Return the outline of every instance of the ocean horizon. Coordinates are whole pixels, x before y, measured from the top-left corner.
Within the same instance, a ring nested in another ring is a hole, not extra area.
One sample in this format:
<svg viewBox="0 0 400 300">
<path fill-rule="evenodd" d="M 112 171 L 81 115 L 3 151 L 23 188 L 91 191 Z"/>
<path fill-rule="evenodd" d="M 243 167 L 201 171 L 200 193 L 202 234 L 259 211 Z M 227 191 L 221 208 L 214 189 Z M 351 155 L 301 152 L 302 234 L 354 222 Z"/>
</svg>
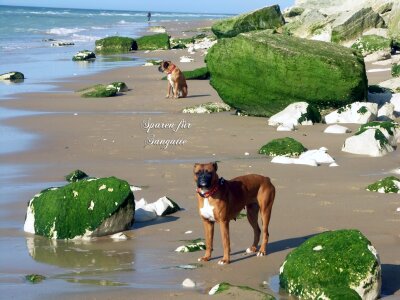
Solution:
<svg viewBox="0 0 400 300">
<path fill-rule="evenodd" d="M 152 12 L 151 22 L 147 22 L 147 12 L 142 11 L 120 10 L 90 9 L 58 8 L 19 6 L 8 6 L 0 5 L 0 74 L 15 71 L 22 72 L 26 78 L 23 82 L 19 83 L 0 82 L 0 99 L 4 99 L 16 93 L 47 91 L 54 87 L 50 84 L 65 78 L 88 75 L 97 72 L 119 67 L 133 66 L 143 62 L 136 60 L 133 54 L 126 54 L 110 56 L 99 56 L 94 63 L 80 63 L 72 61 L 72 56 L 80 50 L 94 50 L 94 44 L 96 40 L 109 36 L 125 36 L 136 38 L 145 33 L 146 27 L 156 25 L 161 22 L 177 22 L 210 19 L 217 19 L 229 16 L 229 14 L 197 13 Z M 73 43 L 73 45 L 60 47 L 52 45 L 57 42 Z"/>
</svg>

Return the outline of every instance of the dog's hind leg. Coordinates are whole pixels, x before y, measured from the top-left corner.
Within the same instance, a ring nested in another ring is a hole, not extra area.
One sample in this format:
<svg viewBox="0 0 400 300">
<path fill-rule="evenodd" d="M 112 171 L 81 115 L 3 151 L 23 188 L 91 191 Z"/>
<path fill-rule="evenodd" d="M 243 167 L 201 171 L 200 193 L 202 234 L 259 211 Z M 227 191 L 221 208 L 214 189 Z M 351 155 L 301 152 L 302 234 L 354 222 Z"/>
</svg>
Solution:
<svg viewBox="0 0 400 300">
<path fill-rule="evenodd" d="M 254 237 L 252 246 L 246 249 L 246 253 L 255 253 L 257 250 L 258 245 L 260 238 L 261 231 L 258 222 L 259 205 L 257 203 L 253 203 L 246 206 L 247 212 L 247 218 L 254 231 Z"/>
<path fill-rule="evenodd" d="M 182 88 L 182 98 L 186 98 L 188 94 L 188 90 L 187 85 L 184 85 Z"/>
<path fill-rule="evenodd" d="M 258 253 L 257 256 L 263 256 L 267 254 L 266 250 L 268 242 L 269 237 L 269 233 L 268 229 L 272 210 L 272 206 L 274 201 L 275 195 L 275 189 L 273 185 L 270 185 L 265 192 L 266 193 L 262 193 L 264 199 L 259 199 L 260 207 L 260 211 L 262 219 L 263 237 L 262 243 Z M 259 192 L 259 197 L 261 196 Z"/>
</svg>

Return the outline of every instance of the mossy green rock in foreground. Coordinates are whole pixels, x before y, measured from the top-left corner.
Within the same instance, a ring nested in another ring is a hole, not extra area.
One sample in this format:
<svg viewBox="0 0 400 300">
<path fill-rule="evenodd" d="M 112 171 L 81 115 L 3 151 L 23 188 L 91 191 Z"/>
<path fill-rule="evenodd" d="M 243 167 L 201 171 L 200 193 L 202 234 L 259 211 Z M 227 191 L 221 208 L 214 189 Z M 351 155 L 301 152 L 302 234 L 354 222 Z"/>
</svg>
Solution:
<svg viewBox="0 0 400 300">
<path fill-rule="evenodd" d="M 12 71 L 14 72 L 10 72 L 6 73 L 0 75 L 0 80 L 7 80 L 14 81 L 23 80 L 24 78 L 24 74 L 20 72 Z"/>
<path fill-rule="evenodd" d="M 393 176 L 391 176 L 380 180 L 370 185 L 365 190 L 381 193 L 400 193 L 400 179 L 397 178 Z"/>
<path fill-rule="evenodd" d="M 371 245 L 370 241 L 357 230 L 336 230 L 338 231 L 327 232 L 317 235 L 309 239 L 289 254 L 280 269 L 280 286 L 289 293 L 303 299 L 376 299 L 380 296 L 381 280 L 381 268 L 379 259 L 375 248 Z"/>
<path fill-rule="evenodd" d="M 109 178 L 91 179 L 78 181 L 59 188 L 51 188 L 43 191 L 35 196 L 28 204 L 26 220 L 25 219 L 24 231 L 54 239 L 65 239 L 82 238 L 107 235 L 129 229 L 133 223 L 134 209 L 134 197 L 131 191 L 130 186 L 127 182 L 114 177 Z"/>
<path fill-rule="evenodd" d="M 275 34 L 269 34 L 265 31 L 260 31 L 241 34 L 231 39 L 222 39 L 210 49 L 206 59 L 211 76 L 210 84 L 216 89 L 223 101 L 244 114 L 268 117 L 282 110 L 291 103 L 298 102 L 307 102 L 321 108 L 332 107 L 339 107 L 351 102 L 365 100 L 367 96 L 367 80 L 363 58 L 353 50 L 338 45 Z"/>
<path fill-rule="evenodd" d="M 222 282 L 222 283 L 216 285 L 209 291 L 209 295 L 227 295 L 234 296 L 234 299 L 253 299 L 272 300 L 276 299 L 276 298 L 264 292 L 251 288 L 247 286 L 238 286 L 232 285 L 226 282 Z"/>
<path fill-rule="evenodd" d="M 220 21 L 215 23 L 211 28 L 214 34 L 219 38 L 228 37 L 232 37 L 236 36 L 241 33 L 255 30 L 272 29 L 277 28 L 282 26 L 285 22 L 278 5 L 272 5 L 274 6 L 265 7 L 261 9 L 234 17 L 226 19 Z"/>
<path fill-rule="evenodd" d="M 126 53 L 133 50 L 137 50 L 137 44 L 135 40 L 131 38 L 127 37 L 113 36 L 112 37 L 108 37 L 98 40 L 95 41 L 95 50 L 97 53 L 108 54 Z"/>
<path fill-rule="evenodd" d="M 136 40 L 137 44 L 138 50 L 166 50 L 170 49 L 170 38 L 168 34 L 164 33 L 160 33 L 160 34 L 149 35 L 140 37 Z"/>
<path fill-rule="evenodd" d="M 307 150 L 301 143 L 292 138 L 286 137 L 285 138 L 275 139 L 271 141 L 265 145 L 259 150 L 259 154 L 264 154 L 270 156 L 281 156 L 296 157 Z"/>
</svg>

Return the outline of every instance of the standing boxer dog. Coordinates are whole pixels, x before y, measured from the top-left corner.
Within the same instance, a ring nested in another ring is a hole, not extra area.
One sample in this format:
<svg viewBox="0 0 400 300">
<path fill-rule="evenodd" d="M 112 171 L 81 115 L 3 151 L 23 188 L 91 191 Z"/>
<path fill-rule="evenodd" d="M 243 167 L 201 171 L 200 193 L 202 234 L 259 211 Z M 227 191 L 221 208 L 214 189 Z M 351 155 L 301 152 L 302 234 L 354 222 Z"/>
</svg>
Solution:
<svg viewBox="0 0 400 300">
<path fill-rule="evenodd" d="M 217 263 L 222 265 L 230 263 L 230 245 L 229 224 L 230 220 L 235 219 L 243 208 L 247 208 L 247 218 L 254 231 L 253 245 L 245 251 L 248 253 L 256 253 L 260 237 L 261 231 L 258 222 L 258 212 L 261 212 L 263 232 L 263 238 L 261 246 L 256 256 L 265 256 L 269 236 L 268 227 L 270 220 L 272 207 L 275 195 L 275 188 L 271 183 L 270 178 L 254 174 L 237 177 L 231 180 L 225 180 L 217 175 L 217 162 L 204 164 L 196 163 L 194 166 L 194 180 L 197 186 L 197 195 L 199 211 L 203 221 L 206 243 L 206 251 L 204 256 L 198 259 L 201 261 L 206 261 L 210 260 L 213 248 L 214 224 L 216 222 L 220 223 L 221 236 L 224 250 L 223 258 Z"/>
<path fill-rule="evenodd" d="M 162 61 L 159 67 L 159 71 L 167 74 L 167 78 L 168 82 L 167 87 L 167 93 L 166 98 L 170 98 L 171 94 L 171 88 L 173 93 L 173 98 L 178 98 L 180 94 L 182 98 L 187 97 L 188 91 L 186 80 L 183 74 L 179 68 L 170 61 Z"/>
</svg>

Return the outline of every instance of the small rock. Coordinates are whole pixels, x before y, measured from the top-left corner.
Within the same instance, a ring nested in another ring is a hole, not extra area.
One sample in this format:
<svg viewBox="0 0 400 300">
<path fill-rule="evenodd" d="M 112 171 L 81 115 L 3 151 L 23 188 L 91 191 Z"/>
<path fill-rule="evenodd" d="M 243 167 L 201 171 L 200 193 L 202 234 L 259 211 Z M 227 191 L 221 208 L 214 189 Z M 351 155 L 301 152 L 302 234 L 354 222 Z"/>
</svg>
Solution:
<svg viewBox="0 0 400 300">
<path fill-rule="evenodd" d="M 196 285 L 196 283 L 192 280 L 188 278 L 187 278 L 183 281 L 182 285 L 187 288 L 194 288 Z"/>
</svg>

